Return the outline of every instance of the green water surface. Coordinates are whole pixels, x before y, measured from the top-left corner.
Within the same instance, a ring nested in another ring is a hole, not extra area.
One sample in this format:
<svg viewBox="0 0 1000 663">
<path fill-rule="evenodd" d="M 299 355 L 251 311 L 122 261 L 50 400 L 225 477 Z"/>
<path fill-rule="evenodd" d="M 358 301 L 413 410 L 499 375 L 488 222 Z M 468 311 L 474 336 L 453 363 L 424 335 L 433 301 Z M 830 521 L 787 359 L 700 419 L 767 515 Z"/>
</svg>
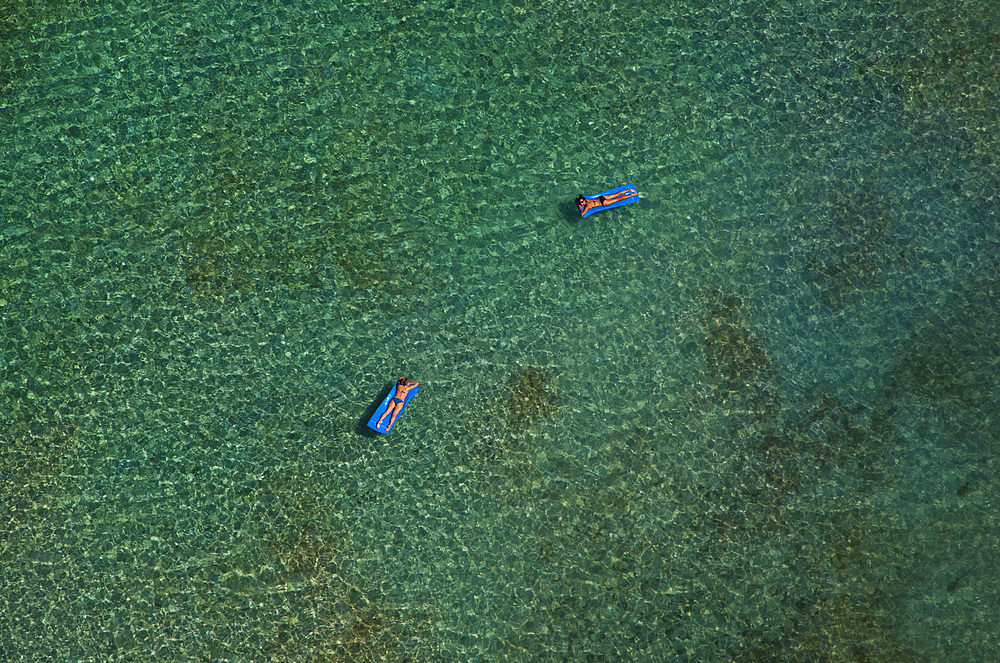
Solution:
<svg viewBox="0 0 1000 663">
<path fill-rule="evenodd" d="M 1000 185 L 1000 12 L 990 0 L 887 2 L 646 1 L 427 2 L 10 0 L 0 10 L 0 659 L 14 661 L 372 661 L 987 662 L 1000 652 L 1000 519 L 997 515 L 1000 376 Z M 422 386 L 389 437 L 364 427 L 390 382 L 404 372 Z M 642 201 L 580 220 L 571 198 L 635 183 Z"/>
</svg>

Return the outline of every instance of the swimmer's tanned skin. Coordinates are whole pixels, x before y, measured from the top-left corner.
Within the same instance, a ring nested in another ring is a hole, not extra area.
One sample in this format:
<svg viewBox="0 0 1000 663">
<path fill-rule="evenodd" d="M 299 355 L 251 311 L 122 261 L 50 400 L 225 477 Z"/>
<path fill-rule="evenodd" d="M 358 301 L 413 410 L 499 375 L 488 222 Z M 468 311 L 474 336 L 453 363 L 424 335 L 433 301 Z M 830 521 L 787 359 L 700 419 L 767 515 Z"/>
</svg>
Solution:
<svg viewBox="0 0 1000 663">
<path fill-rule="evenodd" d="M 396 391 L 389 403 L 389 405 L 376 424 L 376 428 L 380 428 L 384 419 L 390 415 L 389 426 L 390 428 L 405 404 L 406 395 L 420 383 L 415 381 L 410 381 L 404 376 L 400 376 L 395 385 Z"/>
<path fill-rule="evenodd" d="M 612 204 L 626 198 L 637 195 L 637 190 L 630 188 L 623 191 L 607 196 L 602 195 L 595 198 L 586 198 L 583 194 L 579 194 L 575 201 L 580 211 L 581 215 L 585 214 L 591 207 L 597 207 Z"/>
</svg>

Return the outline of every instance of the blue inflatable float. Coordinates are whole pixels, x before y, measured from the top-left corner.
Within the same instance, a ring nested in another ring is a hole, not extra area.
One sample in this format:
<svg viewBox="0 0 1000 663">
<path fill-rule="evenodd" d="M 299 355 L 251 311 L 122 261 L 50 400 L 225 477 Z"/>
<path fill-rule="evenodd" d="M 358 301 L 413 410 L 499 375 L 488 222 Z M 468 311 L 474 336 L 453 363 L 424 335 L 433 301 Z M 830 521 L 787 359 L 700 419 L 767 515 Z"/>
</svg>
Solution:
<svg viewBox="0 0 1000 663">
<path fill-rule="evenodd" d="M 583 219 L 594 213 L 628 204 L 639 200 L 639 196 L 634 184 L 628 184 L 591 196 L 578 196 L 575 201 Z"/>
<path fill-rule="evenodd" d="M 413 388 L 405 395 L 402 407 L 394 420 L 391 416 L 386 418 L 381 427 L 377 427 L 377 423 L 382 415 L 388 408 L 390 403 L 396 392 L 396 383 L 393 383 L 384 399 L 371 417 L 368 422 L 368 427 L 380 433 L 387 434 L 399 419 L 411 399 L 421 390 L 418 386 Z"/>
</svg>

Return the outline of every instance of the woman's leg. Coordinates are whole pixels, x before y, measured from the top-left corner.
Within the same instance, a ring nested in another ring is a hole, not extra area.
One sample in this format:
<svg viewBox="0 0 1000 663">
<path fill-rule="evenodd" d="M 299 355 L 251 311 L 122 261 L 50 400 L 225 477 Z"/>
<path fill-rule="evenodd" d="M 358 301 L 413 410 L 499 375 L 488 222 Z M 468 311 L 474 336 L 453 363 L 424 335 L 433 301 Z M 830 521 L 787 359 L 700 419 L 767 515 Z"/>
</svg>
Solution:
<svg viewBox="0 0 1000 663">
<path fill-rule="evenodd" d="M 630 197 L 636 195 L 635 189 L 629 189 L 624 191 L 617 193 L 607 198 L 604 204 L 610 204 L 616 202 L 625 198 Z"/>
<path fill-rule="evenodd" d="M 389 421 L 389 427 L 391 427 L 397 417 L 403 406 L 402 402 L 394 405 L 393 411 Z"/>
<path fill-rule="evenodd" d="M 376 428 L 380 428 L 384 419 L 392 413 L 397 411 L 402 405 L 394 400 L 392 400 L 390 405 L 379 419 L 376 425 Z M 394 419 L 390 418 L 390 426 L 393 420 Z"/>
</svg>

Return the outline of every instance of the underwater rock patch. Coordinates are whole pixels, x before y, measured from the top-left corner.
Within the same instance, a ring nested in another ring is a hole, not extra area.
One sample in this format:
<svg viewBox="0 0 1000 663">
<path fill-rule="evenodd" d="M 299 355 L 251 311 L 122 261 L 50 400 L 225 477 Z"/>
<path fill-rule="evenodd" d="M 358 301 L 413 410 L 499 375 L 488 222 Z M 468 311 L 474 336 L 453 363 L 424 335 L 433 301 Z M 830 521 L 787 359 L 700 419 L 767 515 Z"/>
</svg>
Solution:
<svg viewBox="0 0 1000 663">
<path fill-rule="evenodd" d="M 993 161 L 999 141 L 995 130 L 997 114 L 996 100 L 1000 92 L 1000 57 L 997 51 L 995 21 L 992 5 L 976 0 L 961 0 L 934 10 L 927 9 L 912 15 L 913 25 L 906 31 L 907 43 L 900 48 L 886 49 L 886 56 L 873 63 L 873 74 L 900 87 L 906 113 L 915 124 L 930 127 L 940 133 L 940 115 L 944 110 L 952 127 L 968 136 L 970 148 L 976 159 Z"/>
<path fill-rule="evenodd" d="M 354 566 L 347 530 L 333 524 L 327 501 L 312 496 L 306 486 L 278 481 L 268 511 L 268 519 L 273 521 L 272 554 L 275 558 L 276 584 L 268 589 L 267 599 L 282 616 L 277 627 L 277 637 L 270 640 L 266 648 L 271 660 L 299 660 L 333 662 L 348 661 L 365 663 L 406 658 L 403 652 L 419 651 L 418 643 L 427 642 L 426 631 L 432 622 L 428 615 L 397 610 L 363 577 L 359 577 Z"/>
<path fill-rule="evenodd" d="M 971 408 L 985 407 L 994 401 L 1000 387 L 1000 362 L 996 350 L 1000 345 L 1000 309 L 996 306 L 1000 292 L 1000 281 L 991 274 L 994 270 L 990 268 L 957 289 L 945 305 L 911 332 L 893 364 L 890 373 L 891 386 L 895 394 L 907 393 L 935 401 L 954 401 Z"/>
<path fill-rule="evenodd" d="M 906 258 L 906 251 L 894 246 L 892 234 L 894 202 L 889 195 L 878 190 L 870 180 L 866 181 L 859 176 L 859 183 L 848 180 L 839 181 L 838 188 L 828 193 L 829 208 L 810 224 L 818 231 L 823 231 L 814 238 L 817 246 L 806 261 L 804 268 L 804 280 L 819 287 L 822 303 L 834 309 L 840 309 L 850 302 L 852 296 L 858 293 L 875 291 L 883 285 L 885 272 L 896 260 Z"/>
<path fill-rule="evenodd" d="M 708 367 L 709 380 L 715 386 L 715 392 L 722 403 L 740 408 L 746 413 L 747 425 L 766 421 L 777 413 L 780 403 L 777 387 L 777 369 L 769 360 L 766 354 L 764 342 L 743 321 L 744 302 L 737 296 L 722 296 L 718 301 L 708 307 L 702 321 L 705 335 L 702 341 Z"/>
<path fill-rule="evenodd" d="M 528 428 L 541 419 L 550 416 L 559 407 L 559 397 L 552 384 L 552 378 L 548 372 L 535 366 L 528 366 L 511 376 L 508 381 L 504 406 L 507 424 L 516 429 Z"/>
</svg>

